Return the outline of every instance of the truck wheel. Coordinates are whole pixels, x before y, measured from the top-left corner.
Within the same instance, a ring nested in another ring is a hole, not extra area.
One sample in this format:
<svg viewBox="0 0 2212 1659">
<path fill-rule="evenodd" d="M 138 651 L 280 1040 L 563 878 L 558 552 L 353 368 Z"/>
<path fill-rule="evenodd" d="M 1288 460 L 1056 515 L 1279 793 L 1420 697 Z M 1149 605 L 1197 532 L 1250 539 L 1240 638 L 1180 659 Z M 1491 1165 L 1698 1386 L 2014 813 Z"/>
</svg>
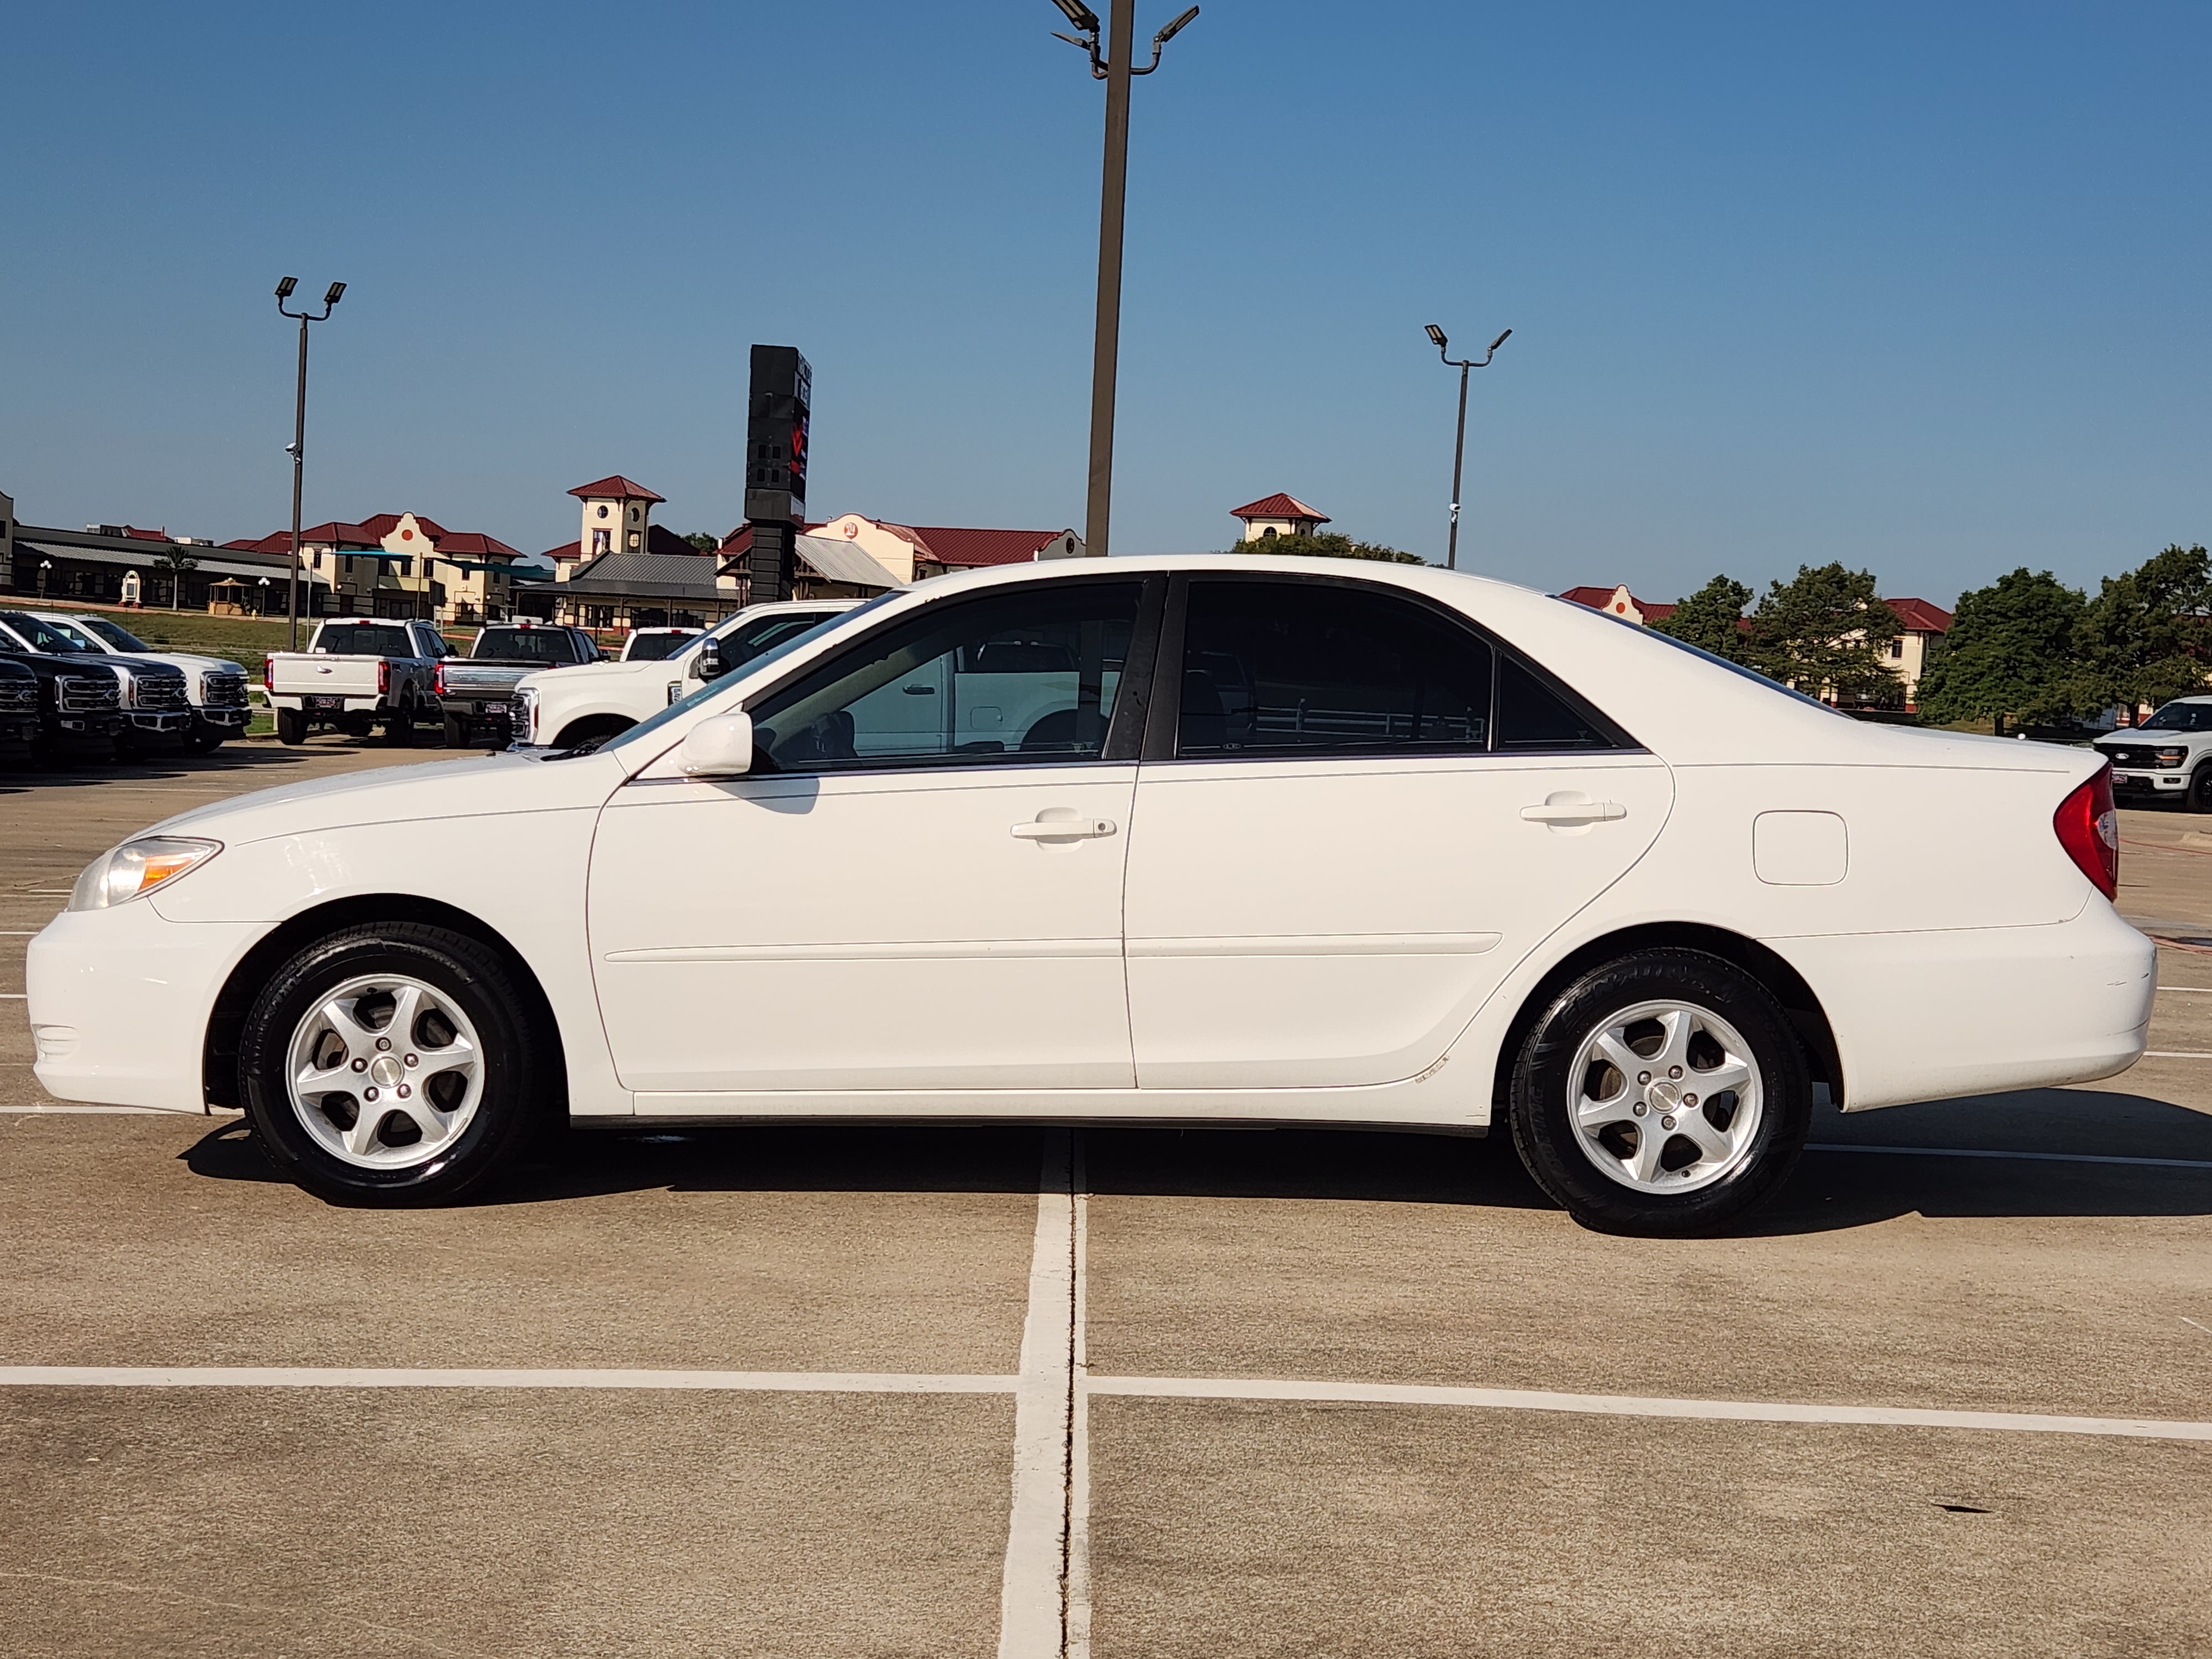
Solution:
<svg viewBox="0 0 2212 1659">
<path fill-rule="evenodd" d="M 403 703 L 392 718 L 386 723 L 385 739 L 389 745 L 398 747 L 411 746 L 414 739 L 414 712 L 412 705 Z"/>
<path fill-rule="evenodd" d="M 542 1102 L 559 1091 L 545 1061 L 556 1049 L 503 960 L 478 940 L 453 930 L 414 922 L 352 927 L 307 945 L 277 969 L 253 1002 L 240 1035 L 239 1080 L 249 1121 L 271 1160 L 307 1191 L 336 1204 L 386 1206 L 449 1202 L 518 1156 L 546 1118 Z"/>
<path fill-rule="evenodd" d="M 2198 813 L 2212 812 L 2212 763 L 2199 768 L 2191 776 L 2185 797 L 2185 804 L 2188 810 Z"/>
<path fill-rule="evenodd" d="M 1688 1237 L 1723 1228 L 1770 1197 L 1791 1171 L 1809 1132 L 1812 1089 L 1804 1055 L 1784 1012 L 1762 985 L 1731 963 L 1698 951 L 1666 949 L 1637 952 L 1590 970 L 1558 995 L 1531 1031 L 1514 1067 L 1510 1109 L 1516 1146 L 1535 1181 L 1581 1224 L 1597 1231 L 1647 1237 Z"/>
<path fill-rule="evenodd" d="M 467 724 L 462 718 L 448 713 L 443 718 L 443 743 L 447 749 L 459 749 L 467 746 Z"/>
<path fill-rule="evenodd" d="M 276 712 L 276 732 L 281 744 L 290 746 L 299 746 L 307 741 L 308 727 L 304 710 L 280 708 Z"/>
</svg>

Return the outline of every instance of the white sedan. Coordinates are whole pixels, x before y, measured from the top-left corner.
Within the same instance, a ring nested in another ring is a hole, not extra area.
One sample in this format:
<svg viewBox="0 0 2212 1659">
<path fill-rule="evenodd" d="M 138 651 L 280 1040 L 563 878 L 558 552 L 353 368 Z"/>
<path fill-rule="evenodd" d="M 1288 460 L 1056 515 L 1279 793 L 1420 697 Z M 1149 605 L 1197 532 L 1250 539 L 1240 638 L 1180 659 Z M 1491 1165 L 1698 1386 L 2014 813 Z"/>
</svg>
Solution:
<svg viewBox="0 0 2212 1659">
<path fill-rule="evenodd" d="M 2142 1054 L 2154 988 L 2154 946 L 2112 909 L 2118 852 L 2107 770 L 2086 750 L 1862 725 L 1690 648 L 1552 597 L 1438 569 L 1230 555 L 1049 563 L 957 575 L 891 593 L 752 661 L 592 751 L 542 750 L 343 776 L 252 795 L 174 817 L 95 860 L 28 955 L 39 1079 L 64 1099 L 195 1110 L 242 1105 L 267 1152 L 306 1188 L 339 1202 L 449 1200 L 496 1172 L 544 1124 L 832 1117 L 1361 1123 L 1480 1133 L 1502 1118 L 1543 1188 L 1592 1227 L 1667 1235 L 1723 1226 L 1778 1188 L 1805 1140 L 1817 1085 L 1847 1109 L 2106 1077 Z"/>
</svg>

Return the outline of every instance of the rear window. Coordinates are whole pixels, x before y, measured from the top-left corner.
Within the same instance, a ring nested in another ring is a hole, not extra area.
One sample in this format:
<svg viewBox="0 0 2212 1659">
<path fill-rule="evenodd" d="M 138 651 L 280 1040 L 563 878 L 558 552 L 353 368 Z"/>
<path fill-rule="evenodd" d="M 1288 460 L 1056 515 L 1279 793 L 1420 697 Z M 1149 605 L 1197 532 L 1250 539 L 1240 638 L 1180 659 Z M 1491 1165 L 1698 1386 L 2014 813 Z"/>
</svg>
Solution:
<svg viewBox="0 0 2212 1659">
<path fill-rule="evenodd" d="M 575 664 L 584 659 L 574 637 L 564 630 L 550 629 L 491 629 L 481 635 L 471 650 L 472 659 L 529 662 L 558 665 Z"/>
<path fill-rule="evenodd" d="M 624 660 L 665 660 L 690 645 L 701 635 L 693 632 L 675 632 L 637 633 L 628 641 L 624 653 Z"/>
<path fill-rule="evenodd" d="M 368 623 L 325 623 L 316 637 L 313 650 L 317 653 L 378 656 L 404 659 L 414 655 L 405 629 L 398 626 Z"/>
</svg>

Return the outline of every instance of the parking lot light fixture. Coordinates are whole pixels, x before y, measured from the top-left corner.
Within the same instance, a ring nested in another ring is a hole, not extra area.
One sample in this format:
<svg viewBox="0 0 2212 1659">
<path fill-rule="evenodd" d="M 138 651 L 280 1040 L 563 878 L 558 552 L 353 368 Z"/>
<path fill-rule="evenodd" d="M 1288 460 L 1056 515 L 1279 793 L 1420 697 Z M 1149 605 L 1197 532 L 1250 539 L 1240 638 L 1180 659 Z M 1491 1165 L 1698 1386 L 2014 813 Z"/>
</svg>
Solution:
<svg viewBox="0 0 2212 1659">
<path fill-rule="evenodd" d="M 1103 557 L 1109 552 L 1111 482 L 1127 175 L 1130 80 L 1157 70 L 1164 45 L 1198 16 L 1200 7 L 1191 6 L 1155 33 L 1150 61 L 1142 68 L 1133 65 L 1133 0 L 1109 0 L 1106 49 L 1101 52 L 1101 19 L 1083 0 L 1053 0 L 1078 33 L 1054 34 L 1086 52 L 1094 78 L 1107 82 L 1090 450 L 1085 538 L 1086 555 Z"/>
<path fill-rule="evenodd" d="M 1470 370 L 1488 367 L 1498 349 L 1510 337 L 1512 329 L 1504 330 L 1492 343 L 1481 360 L 1449 360 L 1448 337 L 1439 325 L 1431 323 L 1425 331 L 1447 367 L 1456 367 L 1461 370 L 1454 468 L 1449 517 L 1447 568 L 1456 569 L 1456 550 L 1460 518 L 1466 409 Z"/>
<path fill-rule="evenodd" d="M 293 477 L 288 583 L 289 650 L 296 651 L 299 646 L 299 568 L 301 547 L 301 505 L 304 455 L 304 427 L 307 371 L 309 324 L 327 319 L 343 293 L 346 283 L 334 281 L 327 288 L 320 313 L 291 312 L 283 304 L 297 287 L 297 279 L 289 276 L 281 278 L 275 292 L 280 315 L 299 321 L 295 437 L 287 452 L 292 456 Z"/>
</svg>

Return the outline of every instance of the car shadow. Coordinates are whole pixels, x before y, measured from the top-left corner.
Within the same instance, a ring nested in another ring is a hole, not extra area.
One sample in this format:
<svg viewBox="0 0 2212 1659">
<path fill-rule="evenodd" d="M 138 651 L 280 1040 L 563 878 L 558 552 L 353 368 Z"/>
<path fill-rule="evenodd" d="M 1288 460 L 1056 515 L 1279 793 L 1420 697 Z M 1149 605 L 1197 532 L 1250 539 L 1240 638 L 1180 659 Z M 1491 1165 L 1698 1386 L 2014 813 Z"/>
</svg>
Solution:
<svg viewBox="0 0 2212 1659">
<path fill-rule="evenodd" d="M 2212 1214 L 2212 1169 L 2069 1161 L 2078 1154 L 2212 1162 L 2212 1118 L 2142 1096 L 2051 1089 L 1848 1115 L 1823 1108 L 1816 1115 L 1813 1146 L 1913 1147 L 1918 1152 L 1809 1150 L 1776 1200 L 1730 1232 L 1741 1237 L 1778 1237 L 1845 1230 L 1915 1214 L 1931 1218 L 2187 1216 Z M 664 1125 L 580 1128 L 556 1137 L 523 1165 L 466 1201 L 481 1206 L 543 1203 L 644 1190 L 1033 1193 L 1055 1126 L 885 1124 Z M 1509 1138 L 1344 1128 L 1085 1125 L 1079 1134 L 1085 1188 L 1093 1194 L 1328 1200 L 1543 1209 L 1555 1207 L 1523 1170 Z M 282 1182 L 241 1120 L 231 1120 L 179 1155 L 196 1174 L 219 1181 Z M 1929 1155 L 1955 1149 L 2044 1152 L 2028 1158 Z"/>
</svg>

